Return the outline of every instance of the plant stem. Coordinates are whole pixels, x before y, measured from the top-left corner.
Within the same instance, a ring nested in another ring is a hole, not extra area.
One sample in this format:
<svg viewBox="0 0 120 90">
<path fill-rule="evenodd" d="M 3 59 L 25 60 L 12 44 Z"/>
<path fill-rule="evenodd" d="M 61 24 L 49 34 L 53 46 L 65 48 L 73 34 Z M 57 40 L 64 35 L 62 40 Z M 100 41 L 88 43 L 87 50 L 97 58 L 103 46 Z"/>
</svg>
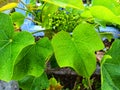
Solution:
<svg viewBox="0 0 120 90">
<path fill-rule="evenodd" d="M 41 23 L 30 18 L 25 18 L 32 21 L 33 22 L 39 24 L 37 25 L 41 25 Z"/>
<path fill-rule="evenodd" d="M 72 90 L 76 90 L 78 88 L 77 85 L 80 81 L 80 77 L 78 75 L 74 84 L 74 86 Z"/>
<path fill-rule="evenodd" d="M 29 11 L 23 8 L 17 7 L 16 8 L 29 12 Z"/>
<path fill-rule="evenodd" d="M 33 34 L 41 32 L 45 31 L 44 32 L 49 30 L 51 29 L 46 29 L 44 30 L 38 30 L 34 32 L 30 32 Z"/>
<path fill-rule="evenodd" d="M 45 1 L 45 3 L 42 8 L 41 11 L 40 18 L 40 22 L 44 21 L 42 20 L 42 16 L 43 10 L 47 3 Z"/>
<path fill-rule="evenodd" d="M 20 1 L 27 9 L 27 5 L 21 0 Z"/>
<path fill-rule="evenodd" d="M 31 13 L 35 16 L 37 15 L 28 8 L 27 4 L 25 4 L 22 0 L 19 1 L 26 7 L 26 9 L 18 8 L 26 11 Z M 26 10 L 27 9 L 27 10 Z"/>
<path fill-rule="evenodd" d="M 90 79 L 91 78 L 87 78 L 89 89 L 92 90 Z"/>
<path fill-rule="evenodd" d="M 30 32 L 33 34 L 45 31 L 46 30 L 38 30 L 34 32 Z"/>
</svg>

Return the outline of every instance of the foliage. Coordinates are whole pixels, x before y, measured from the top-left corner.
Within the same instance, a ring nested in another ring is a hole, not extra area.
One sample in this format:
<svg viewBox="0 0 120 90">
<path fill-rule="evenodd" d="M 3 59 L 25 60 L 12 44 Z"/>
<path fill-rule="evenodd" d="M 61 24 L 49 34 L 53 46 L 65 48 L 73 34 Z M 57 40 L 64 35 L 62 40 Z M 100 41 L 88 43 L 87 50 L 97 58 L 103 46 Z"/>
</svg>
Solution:
<svg viewBox="0 0 120 90">
<path fill-rule="evenodd" d="M 119 57 L 120 53 L 119 51 L 120 49 L 119 45 L 120 47 L 120 40 L 116 40 L 113 44 L 111 48 L 106 54 L 103 58 L 101 66 L 102 70 L 101 68 L 101 75 L 102 83 L 101 81 L 102 85 L 102 90 L 107 90 L 105 89 L 114 90 L 112 89 L 117 90 L 119 90 L 120 88 L 120 84 L 119 80 L 120 74 L 119 70 L 120 66 L 120 60 L 119 62 L 120 56 Z"/>
<path fill-rule="evenodd" d="M 50 83 L 50 87 L 46 90 L 60 90 L 64 87 L 63 86 L 62 87 L 58 81 L 57 83 L 57 80 L 53 77 L 54 78 L 50 78 L 49 83 Z"/>
<path fill-rule="evenodd" d="M 31 13 L 34 17 L 32 21 L 36 24 L 40 25 L 45 28 L 44 32 L 45 36 L 36 41 L 33 36 L 30 32 L 21 31 L 17 31 L 15 27 L 20 28 L 23 23 L 26 16 L 21 15 L 20 13 L 14 12 L 8 15 L 3 13 L 2 11 L 12 8 L 16 7 L 17 3 L 13 1 L 14 2 L 1 1 L 2 5 L 0 8 L 1 13 L 0 14 L 0 79 L 6 81 L 14 80 L 18 80 L 20 87 L 24 90 L 38 90 L 54 88 L 61 89 L 62 87 L 53 77 L 48 81 L 45 71 L 47 65 L 46 64 L 54 53 L 57 62 L 60 67 L 70 67 L 75 70 L 77 74 L 85 78 L 89 79 L 94 72 L 96 68 L 96 60 L 95 51 L 105 49 L 99 34 L 96 30 L 96 26 L 101 26 L 99 25 L 105 26 L 109 23 L 117 25 L 120 25 L 120 10 L 119 12 L 120 4 L 115 0 L 104 1 L 98 0 L 92 0 L 92 5 L 84 6 L 82 0 L 76 0 L 72 1 L 68 0 L 37 0 L 42 4 L 39 6 L 35 5 L 36 0 L 32 0 L 28 6 L 21 1 L 25 6 L 26 8 L 21 10 L 26 10 L 26 14 Z M 102 83 L 101 89 L 104 90 L 114 90 L 112 89 L 118 90 L 120 89 L 119 78 L 119 66 L 120 68 L 119 61 L 119 40 L 116 40 L 113 44 L 111 48 L 104 56 L 101 63 L 101 77 Z M 90 83 L 88 79 L 88 84 L 84 82 L 87 88 L 91 89 Z"/>
<path fill-rule="evenodd" d="M 0 79 L 7 81 L 11 80 L 13 73 L 14 66 L 16 61 L 17 56 L 19 55 L 23 48 L 24 48 L 29 45 L 34 43 L 34 38 L 31 36 L 33 35 L 27 32 L 14 32 L 14 30 L 11 19 L 10 18 L 8 15 L 1 13 L 0 14 L 0 69 L 1 67 L 0 71 L 1 75 L 0 73 Z"/>
<path fill-rule="evenodd" d="M 114 14 L 119 16 L 120 14 L 120 9 L 119 11 L 120 7 L 120 1 L 118 0 L 101 0 L 103 1 L 99 0 L 92 0 L 92 6 L 99 6 L 97 5 L 102 6 L 103 6 L 107 8 L 113 12 Z"/>
<path fill-rule="evenodd" d="M 106 22 L 111 22 L 116 24 L 120 24 L 119 19 L 120 21 L 120 17 L 118 16 L 117 16 L 107 8 L 103 6 L 94 6 L 90 8 L 91 14 L 96 18 L 102 20 Z M 102 16 L 104 13 L 104 17 Z M 101 13 L 98 13 L 99 12 Z"/>
<path fill-rule="evenodd" d="M 12 20 L 14 24 L 16 27 L 17 28 L 21 26 L 23 24 L 25 17 L 24 15 L 18 12 L 14 12 L 12 13 L 11 14 Z"/>
<path fill-rule="evenodd" d="M 48 58 L 49 60 L 49 56 L 50 58 L 53 52 L 50 42 L 48 39 L 49 38 L 44 38 L 38 41 L 34 44 L 27 47 L 22 50 L 22 52 L 21 52 L 16 60 L 16 65 L 15 63 L 14 70 L 13 79 L 18 80 L 22 78 L 27 75 L 31 75 L 37 77 L 41 76 L 43 73 L 45 68 L 45 64 L 47 61 Z"/>
<path fill-rule="evenodd" d="M 92 26 L 86 23 L 82 24 L 80 24 L 75 28 L 73 32 L 72 37 L 71 37 L 69 33 L 62 31 L 58 33 L 53 37 L 52 41 L 53 49 L 54 47 L 55 56 L 59 65 L 62 67 L 66 67 L 68 66 L 74 68 L 78 74 L 86 77 L 90 77 L 93 72 L 94 72 L 96 65 L 96 58 L 94 52 L 97 50 L 99 50 L 103 48 L 103 44 L 102 44 L 100 39 L 98 35 Z M 92 38 L 97 38 L 95 39 Z M 89 45 L 88 43 L 89 41 Z"/>
<path fill-rule="evenodd" d="M 49 82 L 46 74 L 44 73 L 39 77 L 30 76 L 26 76 L 21 80 L 19 80 L 19 85 L 21 89 L 26 90 L 42 90 L 47 88 L 48 86 L 49 88 Z"/>
</svg>

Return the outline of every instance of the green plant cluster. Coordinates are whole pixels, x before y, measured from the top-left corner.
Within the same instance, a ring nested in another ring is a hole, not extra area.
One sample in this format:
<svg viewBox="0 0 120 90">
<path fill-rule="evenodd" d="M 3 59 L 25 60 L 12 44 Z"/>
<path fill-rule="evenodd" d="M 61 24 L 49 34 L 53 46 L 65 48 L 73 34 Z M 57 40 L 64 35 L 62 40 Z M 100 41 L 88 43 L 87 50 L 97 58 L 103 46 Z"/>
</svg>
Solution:
<svg viewBox="0 0 120 90">
<path fill-rule="evenodd" d="M 53 32 L 58 32 L 63 30 L 67 32 L 72 32 L 75 27 L 80 23 L 80 15 L 79 14 L 75 14 L 71 12 L 67 11 L 63 8 L 63 10 L 59 10 L 57 11 L 52 15 L 50 15 L 49 21 L 49 25 L 53 28 L 51 29 L 55 31 Z M 60 9 L 62 9 L 61 7 Z"/>
</svg>

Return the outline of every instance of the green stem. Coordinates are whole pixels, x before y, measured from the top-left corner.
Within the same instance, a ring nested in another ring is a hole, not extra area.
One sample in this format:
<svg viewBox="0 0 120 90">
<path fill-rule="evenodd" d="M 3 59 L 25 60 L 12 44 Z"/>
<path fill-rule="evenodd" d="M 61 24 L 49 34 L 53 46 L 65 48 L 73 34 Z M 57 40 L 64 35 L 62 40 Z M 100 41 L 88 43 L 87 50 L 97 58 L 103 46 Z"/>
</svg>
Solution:
<svg viewBox="0 0 120 90">
<path fill-rule="evenodd" d="M 89 89 L 92 90 L 90 79 L 91 78 L 87 78 Z"/>
<path fill-rule="evenodd" d="M 30 32 L 33 34 L 40 32 L 46 31 L 44 30 L 38 30 L 34 32 Z"/>
<path fill-rule="evenodd" d="M 72 90 L 78 90 L 78 86 L 77 85 L 80 80 L 80 77 L 78 75 L 74 84 L 74 86 Z"/>
<path fill-rule="evenodd" d="M 40 32 L 47 31 L 51 29 L 46 29 L 44 30 L 38 30 L 34 32 L 30 32 L 33 34 Z"/>
<path fill-rule="evenodd" d="M 41 11 L 40 20 L 42 23 L 42 16 L 43 10 L 47 3 L 45 3 L 42 8 Z"/>
<path fill-rule="evenodd" d="M 36 15 L 34 12 L 30 11 L 27 5 L 28 4 L 26 4 L 21 0 L 19 1 L 27 8 L 27 12 L 29 12 L 33 14 L 35 17 Z M 21 8 L 21 9 L 26 11 L 26 10 Z"/>
<path fill-rule="evenodd" d="M 23 8 L 17 7 L 15 8 L 17 8 L 25 11 L 31 13 L 35 16 L 36 16 L 35 13 L 32 12 Z"/>
<path fill-rule="evenodd" d="M 23 8 L 17 7 L 16 8 L 29 12 L 29 11 Z"/>
<path fill-rule="evenodd" d="M 25 18 L 32 21 L 33 22 L 39 24 L 37 25 L 41 25 L 41 23 L 30 18 Z"/>
<path fill-rule="evenodd" d="M 27 5 L 21 0 L 20 1 L 27 9 Z"/>
</svg>

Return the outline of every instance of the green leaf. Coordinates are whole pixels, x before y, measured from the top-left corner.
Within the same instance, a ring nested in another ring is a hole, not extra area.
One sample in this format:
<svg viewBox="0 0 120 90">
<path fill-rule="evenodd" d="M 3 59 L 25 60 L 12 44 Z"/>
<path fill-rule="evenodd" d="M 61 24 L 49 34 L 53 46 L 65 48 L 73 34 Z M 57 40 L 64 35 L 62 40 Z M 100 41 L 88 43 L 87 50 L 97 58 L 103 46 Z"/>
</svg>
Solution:
<svg viewBox="0 0 120 90">
<path fill-rule="evenodd" d="M 102 20 L 106 22 L 108 22 L 116 24 L 120 24 L 120 17 L 115 15 L 111 10 L 103 6 L 92 6 L 90 9 L 90 11 L 94 18 L 96 18 Z"/>
<path fill-rule="evenodd" d="M 103 20 L 101 20 L 96 18 L 94 19 L 95 23 L 96 23 L 101 26 L 105 28 L 106 26 L 106 22 Z"/>
<path fill-rule="evenodd" d="M 116 15 L 120 15 L 120 1 L 118 0 L 92 0 L 92 6 L 98 6 L 96 5 L 101 6 L 103 6 L 109 9 Z"/>
<path fill-rule="evenodd" d="M 96 65 L 96 58 L 94 52 L 97 50 L 103 49 L 103 44 L 98 35 L 98 34 L 94 29 L 92 25 L 86 23 L 82 24 L 81 24 L 77 26 L 73 32 L 72 38 L 69 33 L 62 31 L 55 35 L 52 40 L 52 44 L 54 49 L 56 60 L 57 58 L 57 63 L 58 63 L 60 67 L 66 67 L 68 66 L 73 68 L 78 74 L 86 77 L 90 77 L 93 72 L 94 72 Z"/>
<path fill-rule="evenodd" d="M 39 77 L 34 79 L 31 89 L 32 90 L 45 90 L 49 85 L 49 81 L 46 74 L 44 73 Z"/>
<path fill-rule="evenodd" d="M 24 90 L 30 90 L 31 87 L 35 78 L 34 76 L 25 76 L 23 79 L 18 81 L 19 87 L 23 89 Z"/>
<path fill-rule="evenodd" d="M 101 37 L 101 38 L 105 38 L 109 40 L 107 41 L 111 41 L 112 38 L 113 40 L 113 33 L 107 32 L 101 32 L 99 33 Z"/>
<path fill-rule="evenodd" d="M 57 80 L 53 77 L 49 79 L 49 87 L 45 90 L 62 90 L 63 86 L 59 83 L 61 82 L 57 82 Z"/>
<path fill-rule="evenodd" d="M 101 75 L 102 83 L 101 81 L 102 85 L 102 90 L 120 90 L 120 81 L 119 83 L 120 79 L 120 40 L 115 40 L 115 41 L 112 46 L 111 48 L 106 54 L 103 58 L 102 60 L 103 61 L 101 65 Z M 107 57 L 109 58 L 104 58 L 106 55 L 111 56 L 111 58 Z"/>
<path fill-rule="evenodd" d="M 81 17 L 86 18 L 93 18 L 93 16 L 92 16 L 90 11 L 89 10 L 85 10 L 82 14 L 81 12 Z"/>
<path fill-rule="evenodd" d="M 5 14 L 1 13 L 0 12 L 0 40 L 1 38 L 2 40 L 12 38 L 13 35 L 12 35 L 14 31 L 14 26 L 13 28 L 12 22 L 9 16 Z M 3 34 L 1 34 L 1 33 L 5 33 Z"/>
<path fill-rule="evenodd" d="M 0 80 L 8 81 L 11 80 L 13 73 L 14 65 L 17 57 L 24 47 L 28 46 L 29 45 L 34 43 L 34 39 L 32 35 L 33 34 L 31 34 L 27 32 L 23 32 L 15 33 L 13 32 L 14 30 L 11 19 L 10 18 L 8 15 L 1 13 L 0 14 Z"/>
<path fill-rule="evenodd" d="M 53 52 L 51 44 L 49 40 L 47 39 L 49 38 L 43 38 L 36 42 L 36 44 L 28 46 L 29 47 L 24 48 L 20 55 L 19 56 L 14 69 L 14 73 L 13 78 L 14 80 L 18 80 L 22 78 L 27 75 L 31 75 L 37 77 L 41 76 L 41 74 L 43 74 L 45 67 L 46 60 L 50 58 Z"/>
<path fill-rule="evenodd" d="M 54 87 L 57 86 L 57 80 L 53 77 L 49 79 L 49 81 L 50 85 Z"/>
<path fill-rule="evenodd" d="M 37 4 L 36 3 L 36 0 L 30 0 L 30 4 L 33 5 Z"/>
<path fill-rule="evenodd" d="M 49 82 L 46 74 L 45 73 L 43 74 L 39 77 L 36 78 L 32 76 L 27 76 L 23 78 L 23 79 L 19 81 L 19 85 L 21 89 L 22 88 L 24 90 L 43 90 L 47 88 L 48 88 L 49 84 Z"/>
<path fill-rule="evenodd" d="M 94 54 L 94 51 L 99 50 L 104 48 L 104 46 L 101 39 L 100 38 L 98 34 L 93 26 L 87 23 L 84 23 L 79 25 L 74 29 L 73 34 L 74 41 L 76 42 L 76 45 L 77 43 L 79 47 L 79 43 L 80 45 L 82 42 L 82 46 L 84 43 L 87 48 L 88 46 L 90 50 L 93 51 Z"/>
<path fill-rule="evenodd" d="M 23 24 L 25 17 L 24 15 L 18 12 L 13 12 L 15 13 L 11 13 L 12 20 L 14 24 L 18 27 L 19 27 Z"/>
<path fill-rule="evenodd" d="M 52 4 L 57 5 L 64 8 L 69 7 L 79 9 L 83 9 L 84 7 L 82 0 L 73 0 L 75 1 L 71 0 L 42 0 L 44 1 Z"/>
</svg>

